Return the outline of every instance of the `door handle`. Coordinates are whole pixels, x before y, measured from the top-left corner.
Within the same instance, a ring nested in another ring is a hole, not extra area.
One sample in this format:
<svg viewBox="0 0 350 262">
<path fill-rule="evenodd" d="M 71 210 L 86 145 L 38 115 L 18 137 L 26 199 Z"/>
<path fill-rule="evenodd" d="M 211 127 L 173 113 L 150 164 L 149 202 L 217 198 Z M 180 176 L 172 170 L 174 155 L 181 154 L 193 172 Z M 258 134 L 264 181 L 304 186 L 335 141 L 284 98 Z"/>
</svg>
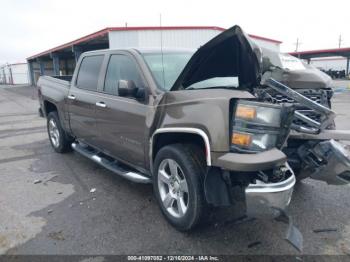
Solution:
<svg viewBox="0 0 350 262">
<path fill-rule="evenodd" d="M 73 100 L 75 100 L 76 99 L 75 95 L 68 95 L 68 99 Z"/>
<path fill-rule="evenodd" d="M 96 106 L 104 108 L 108 107 L 107 106 L 104 102 L 96 102 Z"/>
</svg>

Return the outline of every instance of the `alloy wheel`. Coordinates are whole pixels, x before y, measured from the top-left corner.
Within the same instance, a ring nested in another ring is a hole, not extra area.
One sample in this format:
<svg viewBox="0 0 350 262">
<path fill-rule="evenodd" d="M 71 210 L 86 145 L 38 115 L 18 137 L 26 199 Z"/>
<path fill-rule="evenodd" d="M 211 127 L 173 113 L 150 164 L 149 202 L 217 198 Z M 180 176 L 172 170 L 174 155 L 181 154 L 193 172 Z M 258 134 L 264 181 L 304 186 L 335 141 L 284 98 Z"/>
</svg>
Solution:
<svg viewBox="0 0 350 262">
<path fill-rule="evenodd" d="M 158 170 L 158 185 L 160 197 L 163 205 L 169 214 L 174 217 L 179 218 L 183 217 L 186 213 L 188 209 L 189 202 L 189 198 L 188 185 L 184 174 L 178 163 L 172 159 L 164 159 L 160 164 Z"/>
<path fill-rule="evenodd" d="M 52 143 L 52 144 L 55 148 L 59 147 L 59 143 L 60 135 L 59 130 L 56 122 L 53 118 L 49 120 L 48 128 L 49 132 L 50 139 Z"/>
</svg>

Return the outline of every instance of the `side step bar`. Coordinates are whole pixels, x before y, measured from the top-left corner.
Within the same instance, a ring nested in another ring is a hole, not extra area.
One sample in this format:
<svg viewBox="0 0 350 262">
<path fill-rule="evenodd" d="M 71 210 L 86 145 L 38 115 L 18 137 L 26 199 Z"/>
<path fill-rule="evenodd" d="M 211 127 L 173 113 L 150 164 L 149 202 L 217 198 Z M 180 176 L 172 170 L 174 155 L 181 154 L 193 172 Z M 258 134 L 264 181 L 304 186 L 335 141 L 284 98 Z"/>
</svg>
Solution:
<svg viewBox="0 0 350 262">
<path fill-rule="evenodd" d="M 135 171 L 131 171 L 126 169 L 126 168 L 121 167 L 116 160 L 112 160 L 105 156 L 101 153 L 95 150 L 88 146 L 81 144 L 77 142 L 73 142 L 75 143 L 72 143 L 72 147 L 75 151 L 92 160 L 98 164 L 119 175 L 131 181 L 138 183 L 151 183 L 151 179 L 148 177 L 142 174 Z"/>
</svg>

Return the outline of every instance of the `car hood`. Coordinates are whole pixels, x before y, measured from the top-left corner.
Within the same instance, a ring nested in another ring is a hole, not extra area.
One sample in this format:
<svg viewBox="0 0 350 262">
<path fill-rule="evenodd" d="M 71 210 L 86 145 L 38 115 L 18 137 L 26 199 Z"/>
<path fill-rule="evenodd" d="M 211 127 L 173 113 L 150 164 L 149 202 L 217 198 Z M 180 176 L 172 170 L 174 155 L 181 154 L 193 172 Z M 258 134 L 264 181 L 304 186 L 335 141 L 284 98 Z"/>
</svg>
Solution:
<svg viewBox="0 0 350 262">
<path fill-rule="evenodd" d="M 305 70 L 287 71 L 284 72 L 282 77 L 281 82 L 290 87 L 294 89 L 304 89 L 308 88 L 309 89 L 330 88 L 332 83 L 332 79 L 326 74 L 319 70 L 315 68 L 306 68 Z M 278 80 L 277 78 L 276 76 L 276 80 Z"/>
<path fill-rule="evenodd" d="M 288 86 L 293 89 L 303 89 L 307 88 L 309 89 L 328 88 L 331 86 L 332 80 L 328 75 L 314 67 L 310 65 L 306 64 L 299 59 L 295 57 L 264 48 L 262 48 L 263 64 L 262 69 L 263 73 L 269 72 L 271 77 L 280 82 Z"/>
<path fill-rule="evenodd" d="M 239 88 L 251 89 L 259 84 L 261 76 L 261 64 L 262 58 L 260 48 L 254 43 L 250 39 L 242 30 L 239 26 L 234 26 L 218 35 L 198 49 L 191 58 L 170 90 L 172 91 L 186 88 L 195 83 L 216 77 L 239 77 Z"/>
</svg>

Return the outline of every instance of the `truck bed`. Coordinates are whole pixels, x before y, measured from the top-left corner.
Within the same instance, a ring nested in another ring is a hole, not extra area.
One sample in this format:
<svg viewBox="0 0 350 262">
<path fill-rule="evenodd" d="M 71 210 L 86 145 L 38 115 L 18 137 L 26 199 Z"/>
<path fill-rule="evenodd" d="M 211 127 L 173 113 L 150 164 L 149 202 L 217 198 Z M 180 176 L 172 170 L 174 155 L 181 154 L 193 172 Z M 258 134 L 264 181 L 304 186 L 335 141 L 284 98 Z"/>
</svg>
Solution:
<svg viewBox="0 0 350 262">
<path fill-rule="evenodd" d="M 64 121 L 68 121 L 69 117 L 66 108 L 65 100 L 68 95 L 70 87 L 70 83 L 73 76 L 41 76 L 39 79 L 37 84 L 40 90 L 42 97 L 40 100 L 41 108 L 45 108 L 44 107 L 43 101 L 47 101 L 53 103 L 57 108 L 63 123 L 61 124 L 65 125 Z"/>
<path fill-rule="evenodd" d="M 38 86 L 43 87 L 45 87 L 44 86 L 57 88 L 58 87 L 68 88 L 69 89 L 72 76 L 70 75 L 66 75 L 68 76 L 42 76 L 40 77 L 38 82 Z"/>
</svg>

